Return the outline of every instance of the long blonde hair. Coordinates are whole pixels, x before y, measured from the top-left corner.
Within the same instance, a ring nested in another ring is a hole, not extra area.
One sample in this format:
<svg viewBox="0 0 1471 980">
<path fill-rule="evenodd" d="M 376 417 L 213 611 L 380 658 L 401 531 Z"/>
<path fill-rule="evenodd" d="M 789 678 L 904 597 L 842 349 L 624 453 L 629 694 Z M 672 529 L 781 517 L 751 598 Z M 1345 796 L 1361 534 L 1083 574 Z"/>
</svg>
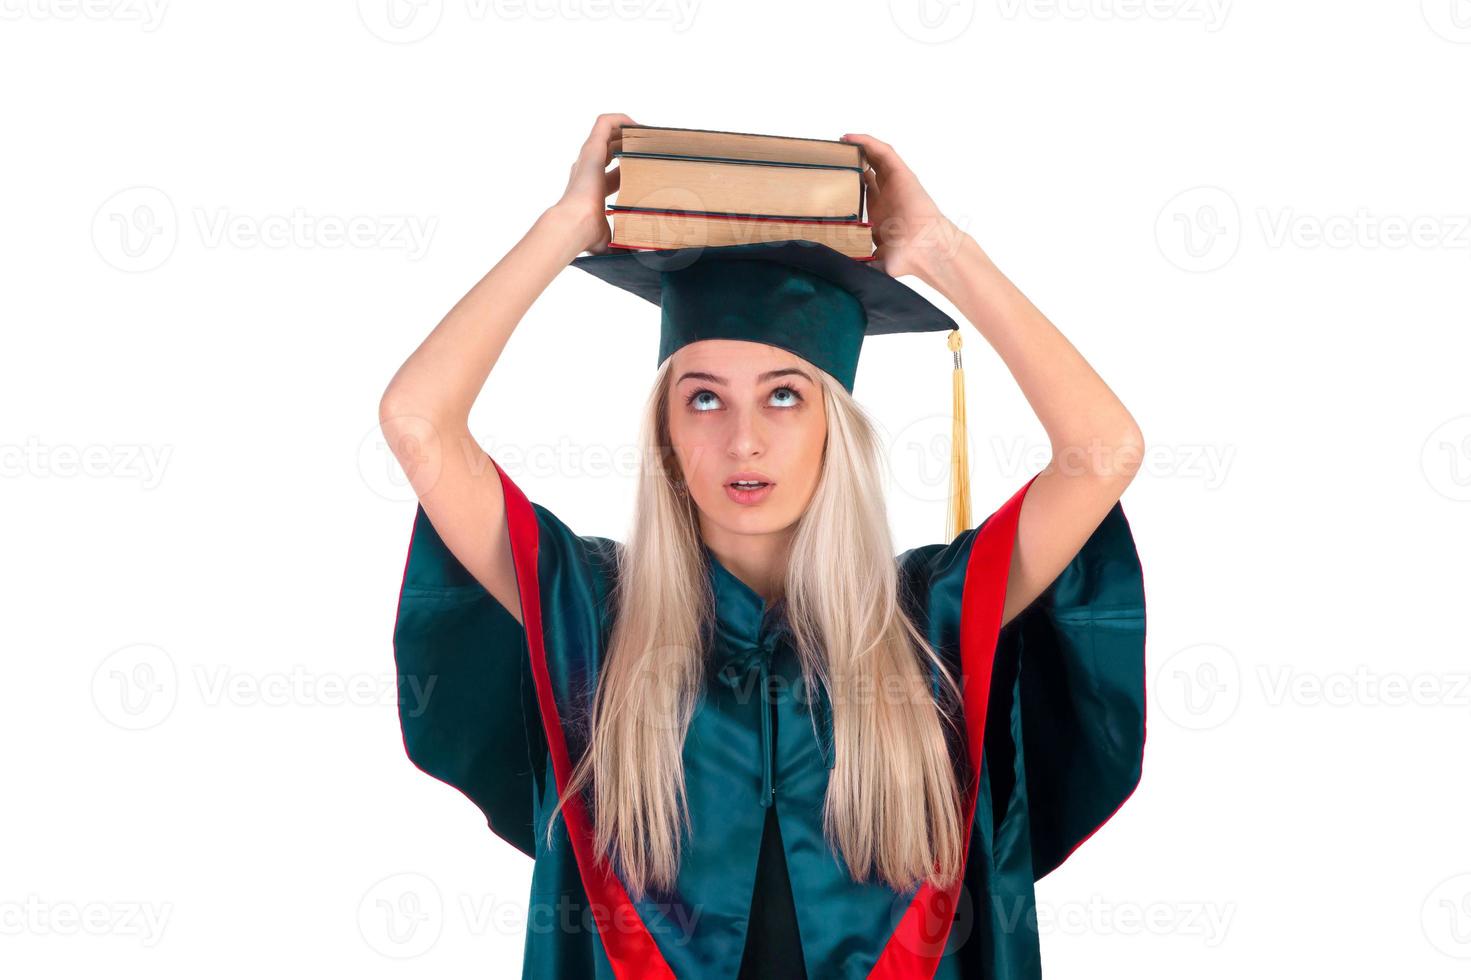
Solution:
<svg viewBox="0 0 1471 980">
<path fill-rule="evenodd" d="M 823 811 L 824 834 L 857 881 L 876 876 L 898 892 L 926 882 L 945 888 L 961 874 L 963 846 L 959 790 L 944 727 L 951 718 L 932 697 L 929 666 L 942 678 L 941 697 L 959 701 L 956 682 L 902 607 L 882 485 L 884 451 L 875 426 L 839 382 L 819 369 L 828 425 L 822 470 L 812 500 L 795 527 L 783 580 L 786 611 L 807 692 L 821 685 L 831 704 L 834 760 Z M 589 743 L 552 815 L 573 795 L 589 789 L 597 855 L 615 862 L 632 896 L 671 889 L 678 873 L 681 835 L 690 829 L 682 760 L 683 741 L 702 690 L 705 666 L 701 629 L 713 614 L 694 501 L 677 487 L 678 466 L 669 443 L 667 417 L 672 357 L 659 370 L 640 425 L 641 458 L 657 462 L 640 468 L 633 525 L 620 557 L 612 602 L 618 610 L 593 701 Z"/>
</svg>

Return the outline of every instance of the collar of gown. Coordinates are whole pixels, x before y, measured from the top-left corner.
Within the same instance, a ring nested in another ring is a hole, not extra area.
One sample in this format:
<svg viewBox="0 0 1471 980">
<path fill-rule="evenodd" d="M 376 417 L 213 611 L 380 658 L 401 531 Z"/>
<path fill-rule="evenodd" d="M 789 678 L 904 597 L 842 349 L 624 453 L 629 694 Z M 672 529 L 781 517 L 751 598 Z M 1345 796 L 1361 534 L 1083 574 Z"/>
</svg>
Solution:
<svg viewBox="0 0 1471 980">
<path fill-rule="evenodd" d="M 703 546 L 714 602 L 713 642 L 711 646 L 712 670 L 717 681 L 736 691 L 747 688 L 752 670 L 758 673 L 758 691 L 767 691 L 774 656 L 778 645 L 792 638 L 784 596 L 769 604 L 721 563 L 707 546 Z M 820 752 L 827 769 L 834 766 L 832 719 L 825 692 L 818 691 L 812 705 L 806 697 L 793 698 L 793 707 L 802 712 L 816 710 L 821 729 Z M 760 799 L 762 806 L 772 806 L 773 795 L 771 711 L 765 709 L 761 714 L 761 745 L 763 778 Z M 780 696 L 767 693 L 762 700 L 781 700 Z"/>
<path fill-rule="evenodd" d="M 744 676 L 764 658 L 768 663 L 777 645 L 789 635 L 785 597 L 769 603 L 723 565 L 708 547 L 704 546 L 714 604 L 714 643 L 712 653 L 715 672 L 722 680 Z"/>
</svg>

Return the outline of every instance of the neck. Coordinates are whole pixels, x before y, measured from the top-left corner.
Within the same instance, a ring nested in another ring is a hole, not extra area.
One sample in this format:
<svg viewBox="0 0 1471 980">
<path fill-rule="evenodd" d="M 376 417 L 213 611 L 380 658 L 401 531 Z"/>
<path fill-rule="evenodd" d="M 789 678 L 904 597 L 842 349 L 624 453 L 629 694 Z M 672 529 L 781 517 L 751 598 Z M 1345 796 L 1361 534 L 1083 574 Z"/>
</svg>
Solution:
<svg viewBox="0 0 1471 980">
<path fill-rule="evenodd" d="M 790 529 L 766 534 L 740 534 L 706 526 L 702 524 L 701 534 L 705 544 L 723 566 L 769 603 L 780 597 L 792 535 Z"/>
</svg>

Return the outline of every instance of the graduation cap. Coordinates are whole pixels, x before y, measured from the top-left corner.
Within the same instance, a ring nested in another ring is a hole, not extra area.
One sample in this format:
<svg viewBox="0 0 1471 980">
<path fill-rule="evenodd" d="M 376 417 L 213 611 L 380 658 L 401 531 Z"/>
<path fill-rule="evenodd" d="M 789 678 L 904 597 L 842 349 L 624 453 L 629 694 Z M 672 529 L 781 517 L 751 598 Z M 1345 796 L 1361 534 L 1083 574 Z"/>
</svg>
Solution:
<svg viewBox="0 0 1471 980">
<path fill-rule="evenodd" d="M 969 495 L 960 332 L 953 319 L 909 287 L 867 261 L 850 257 L 822 243 L 802 240 L 781 240 L 722 246 L 618 251 L 575 258 L 570 264 L 661 307 L 661 329 L 657 365 L 684 345 L 709 338 L 743 340 L 784 348 L 829 373 L 851 394 L 864 337 L 872 334 L 949 331 L 947 349 L 952 352 L 952 392 L 953 412 L 950 498 L 946 540 L 969 527 Z"/>
</svg>

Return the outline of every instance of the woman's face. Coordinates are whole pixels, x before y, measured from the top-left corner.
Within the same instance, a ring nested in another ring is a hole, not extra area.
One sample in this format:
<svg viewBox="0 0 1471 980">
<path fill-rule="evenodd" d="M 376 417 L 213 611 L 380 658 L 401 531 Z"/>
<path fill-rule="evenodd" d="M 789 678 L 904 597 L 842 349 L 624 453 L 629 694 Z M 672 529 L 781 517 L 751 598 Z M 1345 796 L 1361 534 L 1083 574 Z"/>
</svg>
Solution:
<svg viewBox="0 0 1471 980">
<path fill-rule="evenodd" d="M 673 354 L 668 424 L 674 450 L 689 491 L 705 521 L 734 534 L 761 534 L 785 530 L 797 521 L 813 495 L 820 473 L 826 436 L 825 404 L 817 370 L 807 361 L 783 349 L 754 342 L 717 339 L 690 343 Z M 745 490 L 737 481 L 755 480 L 765 485 Z"/>
</svg>

